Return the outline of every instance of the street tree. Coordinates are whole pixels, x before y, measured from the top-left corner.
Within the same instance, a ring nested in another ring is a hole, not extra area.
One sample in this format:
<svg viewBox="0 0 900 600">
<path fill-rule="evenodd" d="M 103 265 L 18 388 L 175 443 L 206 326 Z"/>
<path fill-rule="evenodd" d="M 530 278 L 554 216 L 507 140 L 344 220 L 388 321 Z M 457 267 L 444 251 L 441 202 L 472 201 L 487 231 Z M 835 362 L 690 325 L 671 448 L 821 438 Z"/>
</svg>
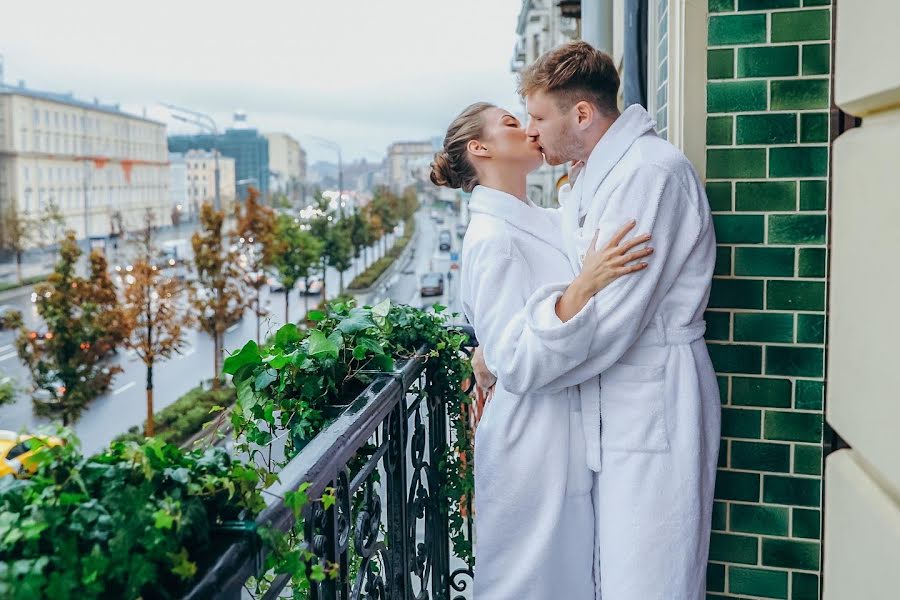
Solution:
<svg viewBox="0 0 900 600">
<path fill-rule="evenodd" d="M 65 226 L 65 219 L 58 205 L 51 199 L 39 212 L 33 223 L 36 240 L 35 240 L 43 251 L 61 242 L 62 238 L 66 235 Z"/>
<path fill-rule="evenodd" d="M 16 208 L 12 208 L 2 215 L 0 230 L 2 237 L 0 241 L 0 247 L 9 250 L 14 254 L 16 261 L 17 283 L 21 284 L 23 280 L 22 273 L 22 260 L 23 254 L 33 240 L 35 232 L 35 225 L 32 219 L 27 218 Z"/>
<path fill-rule="evenodd" d="M 147 416 L 145 428 L 145 436 L 154 436 L 154 364 L 167 360 L 183 349 L 186 343 L 185 334 L 188 321 L 183 299 L 184 285 L 177 279 L 168 275 L 156 262 L 158 251 L 153 239 L 153 217 L 149 210 L 145 216 L 144 226 L 139 235 L 133 269 L 124 287 L 123 317 L 127 333 L 123 345 L 133 351 L 146 367 L 146 400 Z"/>
<path fill-rule="evenodd" d="M 323 243 L 309 232 L 305 231 L 293 218 L 287 215 L 280 215 L 277 220 L 275 249 L 277 249 L 274 264 L 279 279 L 284 288 L 285 300 L 285 323 L 289 323 L 289 297 L 297 282 L 303 280 L 308 290 L 309 278 L 322 255 Z M 305 294 L 305 307 L 308 313 L 308 298 Z"/>
<path fill-rule="evenodd" d="M 357 262 L 357 267 L 356 274 L 358 275 L 362 267 L 367 267 L 366 261 L 364 256 L 367 246 L 372 243 L 371 239 L 372 233 L 368 222 L 361 211 L 357 210 L 348 217 L 347 221 L 349 225 L 350 237 L 350 242 L 353 249 L 353 255 Z"/>
<path fill-rule="evenodd" d="M 259 192 L 250 185 L 247 199 L 243 206 L 239 202 L 235 208 L 235 228 L 232 234 L 236 241 L 240 255 L 238 264 L 242 272 L 244 282 L 252 291 L 250 306 L 256 316 L 256 342 L 260 343 L 260 320 L 269 313 L 261 304 L 262 289 L 267 282 L 267 272 L 274 265 L 275 253 L 276 214 L 272 208 L 259 203 Z"/>
<path fill-rule="evenodd" d="M 22 327 L 16 343 L 19 356 L 29 369 L 35 388 L 44 391 L 44 399 L 36 399 L 36 410 L 41 414 L 59 413 L 65 426 L 77 419 L 89 401 L 108 390 L 116 373 L 122 371 L 118 366 L 102 364 L 102 359 L 116 348 L 124 336 L 123 320 L 120 307 L 109 295 L 109 279 L 105 263 L 99 250 L 91 254 L 91 275 L 87 278 L 76 275 L 76 266 L 81 254 L 73 231 L 68 231 L 60 246 L 60 257 L 48 281 L 37 287 L 37 310 L 46 325 L 46 331 L 32 331 Z"/>
<path fill-rule="evenodd" d="M 327 231 L 322 254 L 326 265 L 335 268 L 339 275 L 339 295 L 344 293 L 344 272 L 352 266 L 353 249 L 351 241 L 350 228 L 344 220 L 334 223 Z M 325 274 L 323 269 L 323 282 Z"/>
<path fill-rule="evenodd" d="M 196 276 L 189 289 L 189 296 L 199 328 L 214 340 L 214 369 L 213 386 L 218 389 L 222 362 L 224 333 L 227 328 L 239 321 L 246 307 L 237 252 L 229 246 L 223 231 L 224 212 L 215 210 L 210 203 L 204 202 L 200 212 L 200 227 L 191 238 Z"/>
</svg>

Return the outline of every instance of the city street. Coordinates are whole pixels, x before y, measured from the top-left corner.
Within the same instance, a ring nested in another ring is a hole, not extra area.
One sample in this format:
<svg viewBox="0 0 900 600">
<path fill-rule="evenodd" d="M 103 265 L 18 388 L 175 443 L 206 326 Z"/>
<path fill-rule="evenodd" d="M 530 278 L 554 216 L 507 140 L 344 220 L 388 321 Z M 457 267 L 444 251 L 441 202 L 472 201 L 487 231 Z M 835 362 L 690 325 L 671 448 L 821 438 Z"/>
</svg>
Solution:
<svg viewBox="0 0 900 600">
<path fill-rule="evenodd" d="M 455 234 L 456 218 L 449 212 L 444 215 L 445 224 L 437 224 L 430 218 L 428 208 L 422 208 L 416 217 L 418 234 L 412 251 L 404 264 L 397 264 L 387 282 L 367 296 L 358 299 L 363 303 L 374 303 L 384 298 L 420 307 L 436 303 L 448 306 L 451 312 L 460 312 L 456 291 L 459 271 L 452 271 L 453 277 L 448 279 L 452 254 L 438 251 L 438 237 L 442 229 L 450 230 L 454 252 L 458 250 L 462 242 Z M 117 375 L 110 391 L 90 403 L 74 427 L 87 453 L 99 450 L 112 439 L 132 426 L 141 424 L 145 417 L 145 396 L 146 370 L 139 358 L 121 349 L 110 361 L 121 366 L 123 372 Z M 188 345 L 182 354 L 157 364 L 154 369 L 155 410 L 162 409 L 202 381 L 213 377 L 213 341 L 204 334 L 192 331 L 187 334 Z M 15 332 L 0 332 L 0 380 L 10 376 L 20 388 L 16 403 L 0 407 L 0 429 L 31 430 L 49 422 L 33 414 L 28 371 L 18 358 L 14 345 Z M 25 322 L 31 328 L 41 324 L 28 287 L 0 295 L 0 304 L 9 305 L 22 311 Z M 270 314 L 262 320 L 261 335 L 263 339 L 278 329 L 284 322 L 284 293 L 271 294 L 264 288 L 263 301 Z M 255 318 L 249 310 L 241 321 L 227 330 L 225 336 L 226 353 L 235 351 L 255 335 Z M 445 273 L 444 295 L 424 298 L 418 293 L 421 275 L 430 271 Z M 290 304 L 290 319 L 297 320 L 306 312 L 304 297 L 294 290 Z M 327 275 L 326 287 L 329 298 L 338 294 L 338 273 L 330 269 Z M 355 267 L 345 273 L 344 282 L 349 283 L 356 271 Z M 308 297 L 309 306 L 314 306 L 319 298 Z"/>
</svg>

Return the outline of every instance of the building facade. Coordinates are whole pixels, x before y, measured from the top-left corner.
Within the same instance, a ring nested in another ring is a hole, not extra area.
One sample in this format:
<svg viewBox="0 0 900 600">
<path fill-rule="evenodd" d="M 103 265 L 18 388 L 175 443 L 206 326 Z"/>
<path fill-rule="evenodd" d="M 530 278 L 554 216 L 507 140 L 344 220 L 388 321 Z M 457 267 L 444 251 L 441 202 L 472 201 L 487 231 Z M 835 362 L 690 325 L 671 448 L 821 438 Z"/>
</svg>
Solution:
<svg viewBox="0 0 900 600">
<path fill-rule="evenodd" d="M 578 38 L 580 30 L 579 9 L 573 10 L 557 0 L 523 0 L 516 26 L 517 40 L 510 66 L 512 73 L 518 74 L 545 52 L 561 44 Z M 536 203 L 543 206 L 558 206 L 557 191 L 564 181 L 567 170 L 566 165 L 551 166 L 546 164 L 530 174 L 527 179 L 529 197 Z M 523 123 L 528 121 L 523 107 L 519 115 Z"/>
<path fill-rule="evenodd" d="M 215 153 L 201 150 L 191 150 L 184 154 L 187 182 L 187 198 L 192 211 L 199 214 L 199 207 L 206 202 L 214 203 L 215 195 Z M 235 159 L 220 155 L 218 161 L 220 174 L 219 184 L 222 209 L 229 213 L 233 210 L 234 202 L 236 198 L 236 174 Z"/>
<path fill-rule="evenodd" d="M 387 184 L 392 191 L 399 194 L 408 186 L 427 183 L 430 171 L 430 167 L 437 149 L 434 141 L 400 141 L 390 145 L 387 152 Z"/>
<path fill-rule="evenodd" d="M 247 185 L 252 185 L 261 191 L 264 197 L 269 193 L 269 141 L 254 128 L 229 128 L 222 134 L 173 135 L 168 137 L 168 148 L 170 152 L 186 153 L 190 150 L 219 151 L 221 155 L 234 159 L 236 183 L 238 195 L 245 193 Z"/>
<path fill-rule="evenodd" d="M 297 140 L 285 133 L 266 133 L 264 137 L 268 140 L 270 184 L 270 192 L 284 194 L 294 201 L 299 201 L 303 184 L 305 180 L 306 162 L 306 154 Z"/>
<path fill-rule="evenodd" d="M 0 86 L 0 217 L 14 211 L 26 218 L 35 218 L 52 206 L 56 206 L 64 219 L 64 228 L 73 230 L 80 240 L 88 236 L 103 236 L 140 227 L 146 210 L 165 216 L 169 210 L 169 179 L 165 124 L 122 112 L 118 106 L 77 100 L 72 95 L 38 91 L 21 84 L 17 86 Z"/>
</svg>

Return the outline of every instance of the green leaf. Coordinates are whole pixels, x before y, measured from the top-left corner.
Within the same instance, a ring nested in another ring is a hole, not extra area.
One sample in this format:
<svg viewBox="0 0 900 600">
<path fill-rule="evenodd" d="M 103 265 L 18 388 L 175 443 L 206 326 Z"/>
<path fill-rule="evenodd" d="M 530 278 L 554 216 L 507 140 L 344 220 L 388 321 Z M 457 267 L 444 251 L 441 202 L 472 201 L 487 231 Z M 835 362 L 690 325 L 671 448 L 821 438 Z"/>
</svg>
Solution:
<svg viewBox="0 0 900 600">
<path fill-rule="evenodd" d="M 340 331 L 334 331 L 329 335 L 327 339 L 335 345 L 338 350 L 342 349 L 344 346 L 344 340 L 343 336 Z"/>
<path fill-rule="evenodd" d="M 377 370 L 388 372 L 393 371 L 394 367 L 394 362 L 393 357 L 384 354 L 373 357 L 372 362 L 372 366 Z"/>
<path fill-rule="evenodd" d="M 260 391 L 264 389 L 277 379 L 278 375 L 276 370 L 269 368 L 265 368 L 255 377 L 254 388 L 256 391 Z"/>
<path fill-rule="evenodd" d="M 337 329 L 346 334 L 351 335 L 356 333 L 376 326 L 374 322 L 366 310 L 361 308 L 355 308 L 350 311 L 350 315 L 344 319 L 337 325 Z"/>
<path fill-rule="evenodd" d="M 385 299 L 373 307 L 372 307 L 371 311 L 372 315 L 376 321 L 385 319 L 388 315 L 390 311 L 391 305 L 390 299 Z"/>
<path fill-rule="evenodd" d="M 174 574 L 179 576 L 183 579 L 190 579 L 196 574 L 197 568 L 196 564 L 188 559 L 187 549 L 182 547 L 179 553 L 169 553 L 168 557 L 173 561 L 174 565 L 171 570 Z"/>
<path fill-rule="evenodd" d="M 323 582 L 326 578 L 326 573 L 324 569 L 321 564 L 314 564 L 311 569 L 310 575 L 310 579 L 317 582 Z"/>
<path fill-rule="evenodd" d="M 285 506 L 291 509 L 296 519 L 299 518 L 303 508 L 309 501 L 307 490 L 309 487 L 309 483 L 304 483 L 294 492 L 286 492 L 284 496 Z"/>
<path fill-rule="evenodd" d="M 447 308 L 446 306 L 439 304 L 434 304 L 432 307 L 434 313 L 439 314 L 446 310 Z"/>
<path fill-rule="evenodd" d="M 323 320 L 326 318 L 326 314 L 324 312 L 317 310 L 310 310 L 307 314 L 307 319 L 314 322 L 318 322 Z"/>
<path fill-rule="evenodd" d="M 353 350 L 353 358 L 357 360 L 363 360 L 367 354 L 367 350 L 364 345 L 358 344 L 360 345 L 355 346 Z"/>
<path fill-rule="evenodd" d="M 309 356 L 319 357 L 330 356 L 337 359 L 338 351 L 338 346 L 320 330 L 315 329 L 310 332 L 308 339 L 308 352 Z"/>
<path fill-rule="evenodd" d="M 224 373 L 234 375 L 242 366 L 250 364 L 255 364 L 260 362 L 260 355 L 258 346 L 254 340 L 249 340 L 240 351 L 227 357 L 224 362 L 223 369 Z"/>
<path fill-rule="evenodd" d="M 287 323 L 280 328 L 276 333 L 275 338 L 275 344 L 277 347 L 284 348 L 289 344 L 295 343 L 300 341 L 302 337 L 296 324 L 292 323 Z"/>
<path fill-rule="evenodd" d="M 334 488 L 328 487 L 330 488 L 326 488 L 322 496 L 322 501 L 323 507 L 326 511 L 335 504 L 336 500 L 335 492 Z"/>
<path fill-rule="evenodd" d="M 159 509 L 153 514 L 155 521 L 153 526 L 157 529 L 172 529 L 174 522 L 174 517 L 169 512 L 164 509 Z"/>
</svg>

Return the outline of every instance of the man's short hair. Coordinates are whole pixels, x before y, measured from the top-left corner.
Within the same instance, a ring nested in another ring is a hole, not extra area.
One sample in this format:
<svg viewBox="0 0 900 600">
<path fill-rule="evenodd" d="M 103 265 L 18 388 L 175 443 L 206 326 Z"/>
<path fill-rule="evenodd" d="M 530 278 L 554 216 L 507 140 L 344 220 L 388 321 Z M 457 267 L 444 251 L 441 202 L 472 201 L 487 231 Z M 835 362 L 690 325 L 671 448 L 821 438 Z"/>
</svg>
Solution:
<svg viewBox="0 0 900 600">
<path fill-rule="evenodd" d="M 524 97 L 535 92 L 542 91 L 553 96 L 562 110 L 567 110 L 580 101 L 588 101 L 595 105 L 602 114 L 611 115 L 618 113 L 617 97 L 620 80 L 612 58 L 607 54 L 582 41 L 574 41 L 560 46 L 541 55 L 536 61 L 521 72 L 518 90 L 519 95 Z"/>
</svg>

